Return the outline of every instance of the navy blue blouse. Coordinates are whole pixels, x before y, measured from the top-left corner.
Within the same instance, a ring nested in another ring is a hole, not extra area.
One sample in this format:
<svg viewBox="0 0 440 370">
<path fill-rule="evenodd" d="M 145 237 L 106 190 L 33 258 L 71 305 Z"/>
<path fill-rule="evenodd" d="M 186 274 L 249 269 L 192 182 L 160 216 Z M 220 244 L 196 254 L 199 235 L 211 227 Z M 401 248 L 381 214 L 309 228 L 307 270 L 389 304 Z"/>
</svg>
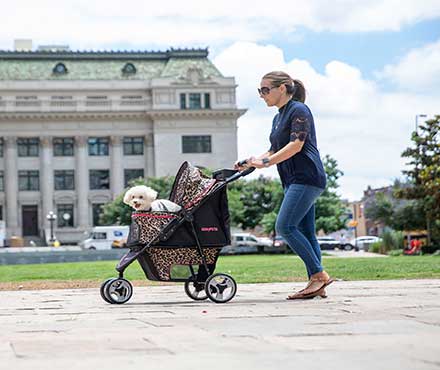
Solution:
<svg viewBox="0 0 440 370">
<path fill-rule="evenodd" d="M 279 113 L 274 117 L 270 136 L 271 148 L 268 150 L 275 153 L 281 149 L 290 142 L 298 139 L 305 142 L 300 152 L 282 162 L 277 164 L 278 172 L 284 189 L 291 184 L 303 184 L 315 186 L 324 189 L 326 185 L 326 174 L 317 147 L 317 142 L 313 116 L 309 108 L 305 104 L 291 99 L 288 103 L 279 109 Z"/>
</svg>

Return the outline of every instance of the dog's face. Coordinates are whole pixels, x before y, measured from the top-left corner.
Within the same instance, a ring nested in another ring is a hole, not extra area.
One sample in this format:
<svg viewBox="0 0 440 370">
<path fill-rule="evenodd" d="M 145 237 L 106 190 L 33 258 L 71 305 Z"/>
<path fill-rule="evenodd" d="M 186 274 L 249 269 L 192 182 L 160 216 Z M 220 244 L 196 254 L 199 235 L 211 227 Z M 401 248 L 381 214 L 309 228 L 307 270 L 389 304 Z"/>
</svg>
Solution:
<svg viewBox="0 0 440 370">
<path fill-rule="evenodd" d="M 155 200 L 157 196 L 157 192 L 151 188 L 143 185 L 135 186 L 127 190 L 124 197 L 123 202 L 138 211 L 141 210 L 149 210 L 151 207 L 151 203 Z"/>
</svg>

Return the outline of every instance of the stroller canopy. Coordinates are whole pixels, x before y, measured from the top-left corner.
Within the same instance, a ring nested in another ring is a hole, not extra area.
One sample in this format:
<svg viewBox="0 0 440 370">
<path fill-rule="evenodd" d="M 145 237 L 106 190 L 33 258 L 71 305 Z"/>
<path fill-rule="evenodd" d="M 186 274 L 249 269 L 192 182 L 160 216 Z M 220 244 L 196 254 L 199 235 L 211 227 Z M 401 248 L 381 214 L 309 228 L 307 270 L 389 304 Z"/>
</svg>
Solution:
<svg viewBox="0 0 440 370">
<path fill-rule="evenodd" d="M 198 205 L 202 199 L 206 196 L 213 190 L 216 180 L 204 175 L 199 169 L 193 166 L 189 162 L 184 162 L 181 166 L 176 176 L 170 195 L 170 201 L 178 204 L 187 210 L 191 209 Z"/>
</svg>

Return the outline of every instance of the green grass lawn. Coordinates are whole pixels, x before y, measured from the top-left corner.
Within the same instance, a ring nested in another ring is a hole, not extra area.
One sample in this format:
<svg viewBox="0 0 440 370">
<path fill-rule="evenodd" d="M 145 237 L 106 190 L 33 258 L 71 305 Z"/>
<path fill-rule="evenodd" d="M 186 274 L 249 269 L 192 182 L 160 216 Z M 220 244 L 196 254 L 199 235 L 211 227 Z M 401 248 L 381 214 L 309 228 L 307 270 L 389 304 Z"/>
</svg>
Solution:
<svg viewBox="0 0 440 370">
<path fill-rule="evenodd" d="M 440 278 L 440 258 L 435 256 L 402 256 L 398 257 L 378 258 L 347 258 L 323 257 L 323 264 L 332 277 L 345 280 L 405 279 L 426 278 Z M 240 283 L 300 281 L 306 280 L 306 275 L 303 263 L 297 256 L 289 255 L 244 255 L 240 256 L 220 256 L 216 271 L 230 274 Z M 115 265 L 117 261 L 101 261 L 97 262 L 60 263 L 48 264 L 0 266 L 0 282 L 19 282 L 41 280 L 65 281 L 70 280 L 103 280 L 109 277 L 116 277 Z M 128 280 L 141 280 L 145 279 L 144 273 L 136 262 L 129 266 L 124 275 Z"/>
</svg>

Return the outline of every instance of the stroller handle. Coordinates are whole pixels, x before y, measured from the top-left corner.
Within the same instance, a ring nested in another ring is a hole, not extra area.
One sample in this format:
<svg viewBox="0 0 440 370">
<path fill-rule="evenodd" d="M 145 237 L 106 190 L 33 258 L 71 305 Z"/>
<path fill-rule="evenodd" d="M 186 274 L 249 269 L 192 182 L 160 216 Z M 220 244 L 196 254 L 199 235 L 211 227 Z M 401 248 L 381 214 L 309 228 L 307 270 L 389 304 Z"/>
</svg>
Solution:
<svg viewBox="0 0 440 370">
<path fill-rule="evenodd" d="M 237 171 L 236 173 L 229 177 L 225 179 L 226 183 L 229 183 L 234 181 L 242 177 L 244 177 L 248 175 L 253 172 L 256 168 L 254 167 L 250 167 L 242 171 Z M 242 160 L 237 163 L 240 166 L 244 166 L 242 165 L 246 164 L 247 160 Z"/>
</svg>

